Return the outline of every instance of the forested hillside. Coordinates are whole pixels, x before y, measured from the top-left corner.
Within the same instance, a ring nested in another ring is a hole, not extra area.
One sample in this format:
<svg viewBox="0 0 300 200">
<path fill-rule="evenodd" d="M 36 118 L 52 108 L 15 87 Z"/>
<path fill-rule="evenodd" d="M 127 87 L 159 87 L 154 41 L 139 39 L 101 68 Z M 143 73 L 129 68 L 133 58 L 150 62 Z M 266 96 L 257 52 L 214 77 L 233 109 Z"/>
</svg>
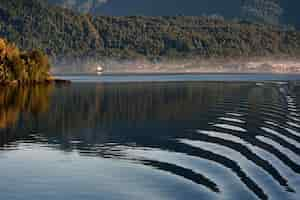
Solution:
<svg viewBox="0 0 300 200">
<path fill-rule="evenodd" d="M 280 55 L 296 56 L 300 55 L 300 33 L 292 30 L 283 30 L 278 27 L 261 24 L 253 24 L 246 21 L 227 21 L 220 17 L 186 17 L 182 16 L 168 17 L 117 17 L 101 16 L 95 17 L 88 15 L 76 13 L 62 8 L 50 6 L 42 0 L 0 0 L 0 36 L 4 37 L 25 49 L 37 48 L 45 50 L 56 62 L 64 58 L 83 58 L 92 57 L 98 59 L 105 57 L 122 58 L 138 58 L 142 57 L 153 58 L 168 56 L 189 56 L 194 55 L 202 57 L 238 57 Z"/>
</svg>

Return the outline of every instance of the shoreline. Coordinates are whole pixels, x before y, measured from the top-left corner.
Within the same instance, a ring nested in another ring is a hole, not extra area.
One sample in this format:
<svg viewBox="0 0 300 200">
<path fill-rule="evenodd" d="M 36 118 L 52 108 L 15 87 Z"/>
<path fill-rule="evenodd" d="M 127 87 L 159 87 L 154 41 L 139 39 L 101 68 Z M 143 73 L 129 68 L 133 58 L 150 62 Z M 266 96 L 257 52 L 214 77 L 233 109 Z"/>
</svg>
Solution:
<svg viewBox="0 0 300 200">
<path fill-rule="evenodd" d="M 8 81 L 4 81 L 0 82 L 0 87 L 7 86 L 19 86 L 34 85 L 51 84 L 69 84 L 72 82 L 69 80 L 67 80 L 51 77 L 49 79 L 42 81 L 34 81 L 26 82 L 22 82 L 18 80 Z"/>
<path fill-rule="evenodd" d="M 202 72 L 198 71 L 192 72 L 158 72 L 149 71 L 145 72 L 105 72 L 101 74 L 93 73 L 61 73 L 53 74 L 54 77 L 59 77 L 72 76 L 76 77 L 77 76 L 95 76 L 99 77 L 112 76 L 150 76 L 155 75 L 160 76 L 160 75 L 164 76 L 173 75 L 276 75 L 274 76 L 281 75 L 299 75 L 300 77 L 300 72 L 294 73 L 296 72 L 286 72 L 282 73 L 276 72 L 229 72 L 206 72 L 208 71 Z M 63 80 L 57 79 L 59 80 L 57 81 L 65 81 Z"/>
</svg>

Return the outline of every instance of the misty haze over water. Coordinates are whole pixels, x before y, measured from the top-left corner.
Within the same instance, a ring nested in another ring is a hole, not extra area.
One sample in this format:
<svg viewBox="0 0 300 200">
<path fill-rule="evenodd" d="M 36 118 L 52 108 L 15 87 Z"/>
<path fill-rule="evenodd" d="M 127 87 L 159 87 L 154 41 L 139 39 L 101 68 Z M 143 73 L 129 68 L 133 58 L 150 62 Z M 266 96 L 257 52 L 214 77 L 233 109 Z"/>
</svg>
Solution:
<svg viewBox="0 0 300 200">
<path fill-rule="evenodd" d="M 192 59 L 188 58 L 184 59 L 178 58 L 179 59 L 156 61 L 150 61 L 145 59 L 141 60 L 123 60 L 104 59 L 100 61 L 87 60 L 75 62 L 65 62 L 58 64 L 50 70 L 56 75 L 71 74 L 96 74 L 100 75 L 105 74 L 124 74 L 128 73 L 139 74 L 147 73 L 151 74 L 164 73 L 270 73 L 279 74 L 300 73 L 300 61 L 297 59 L 272 59 L 268 58 L 262 59 L 263 58 L 255 59 L 204 59 L 194 58 Z"/>
</svg>

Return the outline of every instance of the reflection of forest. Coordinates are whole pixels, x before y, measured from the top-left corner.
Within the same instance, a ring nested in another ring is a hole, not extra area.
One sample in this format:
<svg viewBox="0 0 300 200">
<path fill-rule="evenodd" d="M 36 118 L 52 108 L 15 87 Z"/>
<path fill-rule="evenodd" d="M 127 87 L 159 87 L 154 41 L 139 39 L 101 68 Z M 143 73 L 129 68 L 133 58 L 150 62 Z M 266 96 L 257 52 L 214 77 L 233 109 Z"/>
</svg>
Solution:
<svg viewBox="0 0 300 200">
<path fill-rule="evenodd" d="M 17 126 L 19 120 L 31 117 L 29 116 L 38 116 L 43 113 L 45 113 L 49 110 L 50 96 L 53 90 L 53 85 L 36 85 L 34 86 L 21 86 L 1 87 L 0 92 L 0 145 L 8 144 L 9 142 L 14 141 L 23 136 L 30 133 L 22 126 Z"/>
<path fill-rule="evenodd" d="M 1 102 L 0 107 L 1 118 L 5 123 L 0 130 L 0 149 L 9 150 L 20 147 L 25 143 L 36 144 L 64 151 L 75 151 L 80 155 L 116 159 L 123 159 L 148 166 L 154 169 L 167 172 L 181 177 L 203 186 L 216 193 L 220 193 L 219 183 L 209 178 L 209 174 L 200 173 L 203 166 L 199 164 L 199 170 L 193 170 L 186 164 L 184 160 L 203 159 L 228 169 L 238 178 L 241 183 L 260 199 L 267 199 L 268 195 L 260 181 L 250 175 L 247 167 L 241 164 L 245 159 L 258 167 L 279 184 L 287 191 L 293 191 L 289 181 L 273 163 L 266 160 L 256 151 L 252 151 L 252 147 L 268 153 L 280 160 L 288 168 L 299 174 L 299 164 L 284 153 L 277 149 L 277 145 L 273 145 L 260 138 L 271 141 L 296 154 L 300 151 L 294 144 L 300 140 L 299 136 L 295 134 L 299 129 L 288 121 L 297 125 L 299 121 L 298 108 L 300 96 L 300 86 L 295 83 L 248 83 L 194 82 L 192 83 L 159 83 L 97 84 L 93 83 L 73 84 L 68 87 L 46 88 L 14 88 L 0 93 Z M 237 153 L 244 159 L 237 159 L 226 154 L 227 150 Z M 185 159 L 169 159 L 178 156 Z M 217 148 L 227 148 L 224 152 Z M 164 157 L 159 155 L 172 155 Z M 201 145 L 195 145 L 199 141 Z"/>
<path fill-rule="evenodd" d="M 127 136 L 140 132 L 162 129 L 169 130 L 183 130 L 189 128 L 195 128 L 206 123 L 217 115 L 216 109 L 218 105 L 226 103 L 226 109 L 233 110 L 244 101 L 253 113 L 264 104 L 271 103 L 282 104 L 281 93 L 290 90 L 293 84 L 282 86 L 259 87 L 254 83 L 187 82 L 185 83 L 148 83 L 138 84 L 134 83 L 94 84 L 73 84 L 67 87 L 58 87 L 53 90 L 52 86 L 38 86 L 27 88 L 8 88 L 0 91 L 0 130 L 10 137 L 17 137 L 32 131 L 37 132 L 45 137 L 62 140 L 67 143 L 73 139 L 78 139 L 85 143 L 101 143 L 112 137 L 120 137 L 120 132 L 126 132 Z"/>
<path fill-rule="evenodd" d="M 23 113 L 28 113 L 35 114 L 44 113 L 48 111 L 49 107 L 49 97 L 53 89 L 53 85 L 34 85 L 36 86 L 24 87 L 2 87 L 0 90 L 0 128 L 4 128 L 12 126 L 17 122 L 22 112 Z"/>
<path fill-rule="evenodd" d="M 162 122 L 187 120 L 191 119 L 195 114 L 198 116 L 208 111 L 208 109 L 224 98 L 224 96 L 236 96 L 236 93 L 243 92 L 250 84 L 234 84 L 212 83 L 170 83 L 166 84 L 162 83 L 151 83 L 139 84 L 131 83 L 129 84 L 76 85 L 56 91 L 53 98 L 54 99 L 52 107 L 53 112 L 49 115 L 55 114 L 55 116 L 49 117 L 49 124 L 66 129 L 83 128 L 90 128 L 97 127 L 110 128 L 119 123 L 134 127 L 146 121 L 158 121 Z"/>
<path fill-rule="evenodd" d="M 144 127 L 148 126 L 150 128 L 158 123 L 167 127 L 172 122 L 186 120 L 191 120 L 195 117 L 207 112 L 209 108 L 213 106 L 225 96 L 235 96 L 235 93 L 243 92 L 248 86 L 248 84 L 197 83 L 149 83 L 139 84 L 132 83 L 128 84 L 74 84 L 68 87 L 57 87 L 54 91 L 52 86 L 17 87 L 3 88 L 0 92 L 0 129 L 2 136 L 17 137 L 15 134 L 23 135 L 32 131 L 39 131 L 43 130 L 43 134 L 49 134 L 55 137 L 59 134 L 66 139 L 72 137 L 79 137 L 91 141 L 95 133 L 100 131 L 105 132 L 111 129 L 133 128 Z M 99 137 L 106 137 L 104 133 L 97 136 L 98 140 L 103 140 Z M 39 114 L 47 113 L 43 115 Z"/>
</svg>

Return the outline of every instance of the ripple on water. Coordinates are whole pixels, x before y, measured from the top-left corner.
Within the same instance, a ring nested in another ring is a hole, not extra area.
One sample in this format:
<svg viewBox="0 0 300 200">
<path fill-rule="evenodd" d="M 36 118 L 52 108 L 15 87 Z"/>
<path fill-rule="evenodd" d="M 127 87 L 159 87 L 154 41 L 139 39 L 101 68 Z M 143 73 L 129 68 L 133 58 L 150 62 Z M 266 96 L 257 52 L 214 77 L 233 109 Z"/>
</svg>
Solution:
<svg viewBox="0 0 300 200">
<path fill-rule="evenodd" d="M 215 124 L 212 126 L 225 129 L 230 130 L 242 132 L 247 132 L 247 130 L 243 128 L 237 126 L 226 124 Z"/>
<path fill-rule="evenodd" d="M 224 133 L 215 131 L 199 130 L 197 130 L 197 133 L 201 134 L 205 134 L 210 136 L 218 138 L 225 139 L 235 142 L 246 145 L 248 144 L 250 144 L 240 138 L 236 136 L 228 134 L 229 133 Z"/>
<path fill-rule="evenodd" d="M 265 127 L 261 127 L 262 130 L 268 133 L 270 133 L 277 136 L 277 137 L 281 139 L 289 144 L 293 145 L 295 148 L 299 148 L 300 151 L 300 143 L 297 141 L 288 137 L 283 133 L 280 133 L 272 129 Z M 284 130 L 283 128 L 282 130 Z"/>
<path fill-rule="evenodd" d="M 300 119 L 295 117 L 289 116 L 288 117 L 288 118 L 294 121 L 299 122 L 300 122 Z"/>
<path fill-rule="evenodd" d="M 275 147 L 281 152 L 285 154 L 294 161 L 300 164 L 300 155 L 298 155 L 289 149 L 284 147 L 273 140 L 269 138 L 262 136 L 256 136 L 256 138 L 262 141 Z"/>
<path fill-rule="evenodd" d="M 296 131 L 292 129 L 288 128 L 285 127 L 284 129 L 292 134 L 296 135 L 296 136 L 300 137 L 300 132 Z"/>
<path fill-rule="evenodd" d="M 294 112 L 290 112 L 290 115 L 297 117 L 300 117 L 300 115 L 298 113 Z"/>
<path fill-rule="evenodd" d="M 35 140 L 25 140 L 27 134 L 12 135 L 12 141 L 7 140 L 15 149 L 0 147 L 0 158 L 11 160 L 16 152 L 20 153 L 13 168 L 5 162 L 1 162 L 1 179 L 9 174 L 13 178 L 0 182 L 0 195 L 3 184 L 12 191 L 17 187 L 29 187 L 28 181 L 45 183 L 39 191 L 43 192 L 50 187 L 58 189 L 69 186 L 74 191 L 74 187 L 94 192 L 95 197 L 106 199 L 140 199 L 144 197 L 151 199 L 215 199 L 298 199 L 300 188 L 300 152 L 299 113 L 297 109 L 297 96 L 285 96 L 291 93 L 288 86 L 265 83 L 228 84 L 218 83 L 198 83 L 190 87 L 187 83 L 183 87 L 178 83 L 171 87 L 162 83 L 158 87 L 151 84 L 134 86 L 99 84 L 72 85 L 73 90 L 66 89 L 57 89 L 49 109 L 57 111 L 38 115 L 34 113 L 33 125 L 43 130 L 39 133 L 34 132 L 29 136 Z M 15 127 L 32 124 L 21 120 Z M 20 196 L 26 193 L 19 189 Z M 56 180 L 49 185 L 49 179 Z M 36 177 L 26 173 L 26 169 Z M 12 175 L 15 171 L 19 176 Z M 32 187 L 34 192 L 39 189 Z M 17 178 L 22 182 L 16 183 Z M 22 180 L 21 175 L 27 178 Z M 78 113 L 83 113 L 84 118 Z M 30 120 L 30 115 L 25 117 Z"/>
<path fill-rule="evenodd" d="M 218 119 L 231 122 L 244 123 L 246 122 L 244 121 L 239 119 L 226 117 L 221 117 Z"/>
<path fill-rule="evenodd" d="M 243 114 L 230 112 L 225 114 L 237 117 L 242 117 L 243 115 Z"/>
<path fill-rule="evenodd" d="M 273 182 L 271 174 L 263 169 L 255 163 L 250 160 L 242 153 L 228 147 L 215 143 L 209 143 L 201 141 L 195 141 L 187 139 L 180 139 L 179 142 L 186 144 L 195 148 L 199 148 L 204 149 L 218 155 L 223 155 L 229 160 L 235 162 L 239 166 L 241 170 L 241 174 L 245 173 L 245 175 L 248 178 L 244 180 L 244 184 L 247 186 L 249 191 L 256 195 L 260 199 L 275 198 L 278 193 L 280 186 Z M 292 190 L 289 186 L 283 185 L 284 190 L 282 190 L 278 195 L 285 196 L 284 189 Z M 274 190 L 275 187 L 278 190 Z"/>
<path fill-rule="evenodd" d="M 293 127 L 300 128 L 300 125 L 296 123 L 292 122 L 288 121 L 290 122 L 286 122 L 287 124 Z"/>
</svg>

